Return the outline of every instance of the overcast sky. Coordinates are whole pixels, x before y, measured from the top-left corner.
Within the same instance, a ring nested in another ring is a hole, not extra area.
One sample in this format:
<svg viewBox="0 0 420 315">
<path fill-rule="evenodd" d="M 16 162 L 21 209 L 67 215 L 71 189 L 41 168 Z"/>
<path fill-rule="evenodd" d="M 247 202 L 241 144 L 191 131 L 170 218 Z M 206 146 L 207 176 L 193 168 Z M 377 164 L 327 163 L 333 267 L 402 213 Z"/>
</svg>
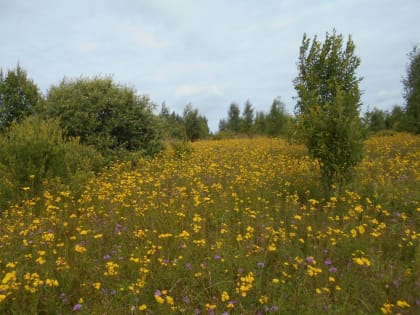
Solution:
<svg viewBox="0 0 420 315">
<path fill-rule="evenodd" d="M 376 107 L 387 110 L 396 104 L 403 104 L 401 78 L 406 73 L 407 55 L 420 40 L 420 0 L 414 0 L 279 0 L 275 1 L 253 0 L 171 0 L 74 0 L 70 1 L 48 0 L 0 0 L 0 67 L 4 69 L 15 68 L 18 61 L 44 93 L 64 77 L 72 78 L 81 76 L 112 75 L 116 82 L 134 87 L 139 94 L 147 94 L 158 105 L 165 101 L 169 108 L 180 113 L 189 102 L 208 118 L 210 128 L 216 132 L 220 118 L 226 117 L 230 102 L 237 102 L 241 108 L 248 98 L 257 110 L 268 111 L 273 99 L 280 96 L 285 103 L 289 112 L 293 112 L 295 92 L 291 81 L 297 76 L 296 62 L 303 34 L 307 33 L 310 38 L 317 34 L 322 41 L 326 32 L 332 32 L 334 28 L 346 37 L 351 34 L 356 46 L 356 53 L 362 62 L 357 73 L 364 78 L 361 84 L 363 109 Z"/>
</svg>

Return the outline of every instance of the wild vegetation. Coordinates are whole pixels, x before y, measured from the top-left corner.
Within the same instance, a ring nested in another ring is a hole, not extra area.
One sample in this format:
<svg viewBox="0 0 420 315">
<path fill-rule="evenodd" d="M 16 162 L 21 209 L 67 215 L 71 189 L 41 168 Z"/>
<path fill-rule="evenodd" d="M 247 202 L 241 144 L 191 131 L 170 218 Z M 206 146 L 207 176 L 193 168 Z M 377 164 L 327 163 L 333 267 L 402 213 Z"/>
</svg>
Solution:
<svg viewBox="0 0 420 315">
<path fill-rule="evenodd" d="M 155 114 L 156 106 L 148 97 L 138 95 L 134 89 L 114 82 L 111 77 L 64 79 L 43 95 L 21 67 L 0 74 L 0 314 L 274 314 L 420 314 L 420 189 L 420 139 L 418 135 L 419 54 L 415 48 L 409 56 L 410 62 L 403 84 L 406 107 L 395 107 L 391 114 L 374 109 L 362 119 L 359 112 L 360 94 L 355 70 L 360 62 L 350 37 L 344 50 L 341 36 L 334 33 L 322 43 L 303 37 L 298 66 L 299 75 L 294 81 L 298 96 L 295 116 L 288 114 L 280 98 L 275 98 L 268 112 L 256 111 L 248 99 L 242 112 L 236 102 L 230 105 L 227 118 L 220 121 L 219 132 L 211 136 L 205 117 L 191 104 L 186 105 L 182 116 L 163 105 L 159 114 Z"/>
<path fill-rule="evenodd" d="M 74 312 L 82 314 L 269 314 L 414 314 L 419 312 L 420 252 L 419 248 L 420 202 L 420 138 L 406 134 L 397 134 L 393 136 L 372 138 L 366 142 L 366 157 L 357 168 L 356 177 L 343 193 L 324 200 L 319 184 L 319 165 L 309 158 L 305 147 L 287 144 L 284 140 L 262 138 L 195 142 L 190 149 L 169 149 L 153 159 L 140 159 L 135 166 L 118 162 L 85 185 L 82 194 L 77 198 L 71 190 L 46 189 L 40 197 L 28 198 L 4 211 L 1 219 L 0 260 L 0 312 L 6 314 L 64 314 Z M 30 197 L 32 188 L 29 184 L 21 189 Z"/>
</svg>

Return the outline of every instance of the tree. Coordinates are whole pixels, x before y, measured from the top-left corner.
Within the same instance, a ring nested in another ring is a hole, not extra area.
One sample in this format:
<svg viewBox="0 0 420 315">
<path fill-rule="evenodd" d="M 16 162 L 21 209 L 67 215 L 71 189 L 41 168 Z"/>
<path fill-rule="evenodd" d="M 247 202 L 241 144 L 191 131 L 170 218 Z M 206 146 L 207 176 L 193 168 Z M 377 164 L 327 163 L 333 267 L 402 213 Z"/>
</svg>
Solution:
<svg viewBox="0 0 420 315">
<path fill-rule="evenodd" d="M 250 135 L 252 132 L 254 121 L 254 110 L 250 101 L 251 100 L 247 100 L 242 114 L 242 124 L 241 128 L 243 133 Z"/>
<path fill-rule="evenodd" d="M 279 136 L 283 131 L 288 119 L 288 117 L 285 111 L 285 106 L 283 102 L 282 102 L 280 98 L 275 98 L 272 103 L 269 114 L 267 116 L 267 133 L 268 135 L 273 137 L 275 136 Z"/>
<path fill-rule="evenodd" d="M 45 103 L 40 108 L 40 113 L 49 118 L 60 118 L 62 127 L 66 130 L 67 136 L 80 138 L 81 143 L 94 146 L 104 155 L 111 157 L 119 151 L 136 151 L 148 155 L 154 154 L 161 149 L 160 136 L 157 119 L 152 113 L 153 105 L 148 97 L 138 96 L 132 88 L 115 84 L 110 77 L 81 78 L 73 80 L 63 79 L 59 85 L 50 87 Z"/>
<path fill-rule="evenodd" d="M 187 139 L 190 141 L 195 141 L 199 139 L 203 139 L 209 135 L 209 129 L 207 120 L 204 116 L 200 116 L 197 109 L 193 109 L 191 104 L 188 104 L 184 110 L 184 114 L 183 116 L 184 120 Z"/>
<path fill-rule="evenodd" d="M 240 111 L 239 106 L 235 103 L 231 103 L 228 114 L 227 127 L 228 131 L 234 132 L 235 133 L 239 133 L 241 129 L 241 124 Z"/>
<path fill-rule="evenodd" d="M 405 113 L 406 113 L 407 123 L 406 130 L 418 134 L 420 133 L 420 52 L 416 45 L 408 55 L 409 59 L 409 63 L 407 69 L 407 76 L 403 78 L 404 92 L 403 94 L 406 102 Z"/>
<path fill-rule="evenodd" d="M 359 113 L 361 104 L 360 97 L 359 83 L 361 79 L 356 76 L 356 70 L 360 63 L 360 58 L 354 55 L 355 46 L 350 35 L 344 48 L 343 45 L 343 35 L 337 35 L 335 30 L 332 35 L 327 33 L 324 43 L 320 43 L 315 36 L 312 41 L 304 34 L 297 65 L 299 73 L 293 82 L 298 95 L 296 110 L 298 130 L 307 146 L 312 157 L 319 161 L 322 179 L 328 195 L 333 185 L 340 187 L 351 175 L 353 167 L 359 162 L 362 156 L 363 138 L 362 122 Z"/>
<path fill-rule="evenodd" d="M 174 112 L 170 113 L 168 108 L 165 103 L 163 103 L 159 115 L 160 120 L 161 124 L 162 133 L 166 139 L 181 139 L 181 140 L 186 138 L 186 134 L 185 125 L 183 117 L 173 111 Z"/>
<path fill-rule="evenodd" d="M 257 134 L 264 135 L 267 133 L 267 124 L 268 126 L 267 120 L 267 116 L 264 112 L 260 111 L 257 111 L 255 117 L 255 130 Z"/>
<path fill-rule="evenodd" d="M 381 131 L 382 130 L 387 129 L 387 122 L 389 114 L 389 113 L 386 112 L 382 110 L 375 108 L 373 110 L 366 113 L 366 118 L 368 126 L 370 131 L 375 132 Z"/>
<path fill-rule="evenodd" d="M 15 70 L 8 70 L 6 76 L 4 76 L 3 72 L 0 68 L 0 131 L 4 131 L 11 123 L 20 121 L 24 118 L 33 113 L 40 97 L 39 90 L 36 84 L 32 80 L 28 79 L 26 71 L 18 64 Z"/>
</svg>

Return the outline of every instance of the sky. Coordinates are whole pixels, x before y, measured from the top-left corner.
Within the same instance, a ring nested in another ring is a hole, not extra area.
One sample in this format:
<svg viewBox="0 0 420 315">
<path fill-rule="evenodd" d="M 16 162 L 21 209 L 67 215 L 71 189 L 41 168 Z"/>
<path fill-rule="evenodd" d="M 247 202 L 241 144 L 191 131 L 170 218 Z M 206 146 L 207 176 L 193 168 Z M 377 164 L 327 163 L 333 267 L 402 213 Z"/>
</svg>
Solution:
<svg viewBox="0 0 420 315">
<path fill-rule="evenodd" d="M 303 34 L 323 40 L 327 32 L 331 34 L 335 30 L 346 38 L 351 35 L 356 47 L 355 54 L 362 59 L 357 75 L 363 78 L 360 85 L 362 92 L 362 111 L 375 108 L 390 110 L 395 104 L 404 105 L 401 79 L 405 75 L 408 61 L 407 55 L 420 40 L 420 0 L 242 0 L 74 0 L 70 1 L 50 0 L 0 0 L 0 69 L 14 69 L 18 62 L 44 94 L 64 78 L 103 76 L 112 76 L 115 82 L 135 88 L 139 95 L 148 95 L 159 107 L 164 101 L 169 109 L 181 114 L 188 102 L 207 117 L 211 131 L 217 131 L 219 120 L 226 117 L 230 104 L 235 101 L 242 108 L 249 99 L 255 110 L 268 112 L 274 98 L 281 97 L 289 113 L 293 113 L 296 94 L 292 81 L 298 74 L 296 65 Z"/>
</svg>

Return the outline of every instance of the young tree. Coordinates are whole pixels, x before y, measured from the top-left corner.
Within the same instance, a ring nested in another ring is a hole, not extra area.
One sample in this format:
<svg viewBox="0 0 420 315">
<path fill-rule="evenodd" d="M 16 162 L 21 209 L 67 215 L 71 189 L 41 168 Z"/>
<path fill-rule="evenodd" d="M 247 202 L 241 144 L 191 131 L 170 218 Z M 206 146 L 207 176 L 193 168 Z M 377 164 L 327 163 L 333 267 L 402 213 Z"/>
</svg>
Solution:
<svg viewBox="0 0 420 315">
<path fill-rule="evenodd" d="M 407 124 L 406 129 L 411 132 L 418 134 L 420 133 L 420 51 L 416 45 L 408 55 L 409 59 L 409 64 L 407 68 L 407 76 L 403 79 L 404 91 L 404 97 L 406 101 L 405 114 L 406 112 Z"/>
<path fill-rule="evenodd" d="M 343 46 L 343 36 L 338 34 L 334 31 L 332 35 L 327 33 L 324 43 L 318 42 L 316 35 L 312 41 L 304 34 L 298 61 L 299 74 L 293 82 L 298 95 L 298 100 L 296 108 L 298 130 L 302 136 L 312 156 L 319 161 L 322 178 L 328 195 L 333 185 L 338 186 L 350 177 L 352 169 L 360 160 L 362 156 L 363 138 L 362 122 L 358 112 L 361 106 L 359 84 L 361 78 L 356 77 L 356 70 L 360 63 L 360 58 L 354 55 L 355 46 L 350 35 L 345 46 Z"/>
<path fill-rule="evenodd" d="M 247 100 L 242 114 L 242 124 L 241 128 L 243 133 L 250 135 L 252 132 L 254 121 L 254 110 L 250 101 L 251 100 Z"/>
<path fill-rule="evenodd" d="M 3 72 L 0 68 L 0 131 L 4 131 L 11 123 L 20 121 L 24 118 L 33 113 L 36 106 L 40 98 L 39 90 L 36 84 L 32 80 L 28 79 L 26 71 L 18 64 L 15 70 L 8 70 L 6 75 L 4 76 Z"/>
</svg>

